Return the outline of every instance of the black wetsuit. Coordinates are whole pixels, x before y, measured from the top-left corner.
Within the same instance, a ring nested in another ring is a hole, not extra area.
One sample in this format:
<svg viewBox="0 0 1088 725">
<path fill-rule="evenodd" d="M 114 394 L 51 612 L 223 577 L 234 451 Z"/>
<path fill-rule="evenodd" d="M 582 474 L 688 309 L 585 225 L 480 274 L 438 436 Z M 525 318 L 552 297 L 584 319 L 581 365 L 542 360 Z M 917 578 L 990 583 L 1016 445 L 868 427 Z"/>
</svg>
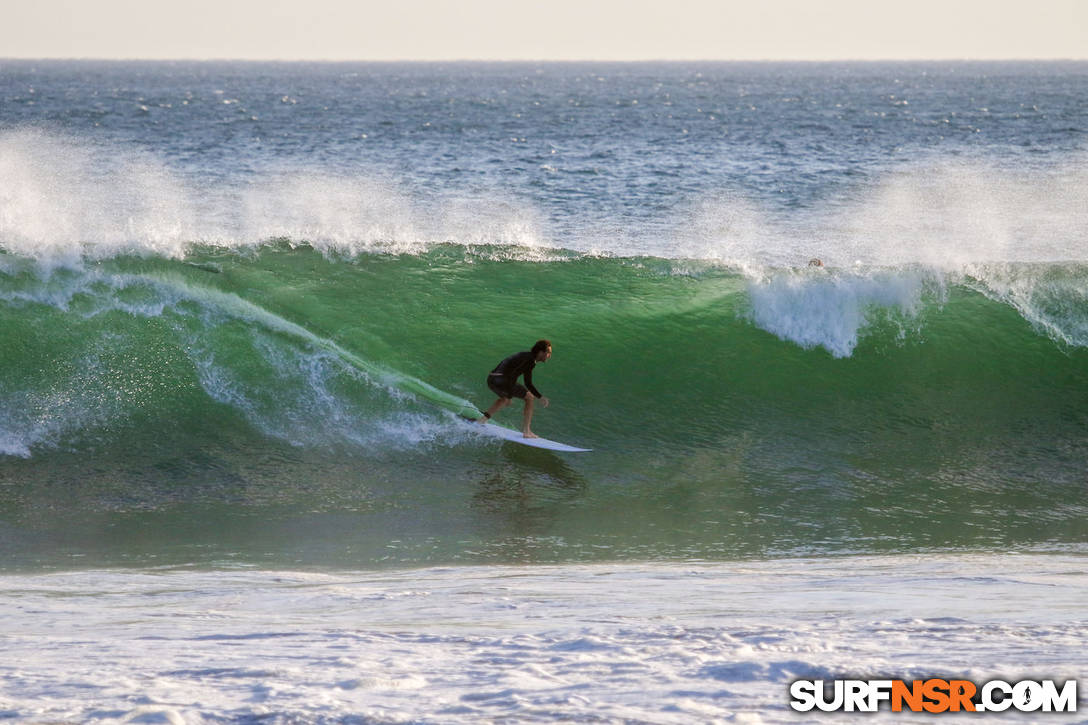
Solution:
<svg viewBox="0 0 1088 725">
<path fill-rule="evenodd" d="M 515 397 L 524 399 L 528 391 L 538 398 L 544 397 L 532 383 L 532 372 L 536 364 L 536 355 L 530 351 L 523 351 L 510 356 L 501 361 L 489 375 L 487 381 L 488 387 L 500 397 L 509 399 Z M 519 376 L 524 376 L 524 385 L 520 385 L 517 381 Z"/>
</svg>

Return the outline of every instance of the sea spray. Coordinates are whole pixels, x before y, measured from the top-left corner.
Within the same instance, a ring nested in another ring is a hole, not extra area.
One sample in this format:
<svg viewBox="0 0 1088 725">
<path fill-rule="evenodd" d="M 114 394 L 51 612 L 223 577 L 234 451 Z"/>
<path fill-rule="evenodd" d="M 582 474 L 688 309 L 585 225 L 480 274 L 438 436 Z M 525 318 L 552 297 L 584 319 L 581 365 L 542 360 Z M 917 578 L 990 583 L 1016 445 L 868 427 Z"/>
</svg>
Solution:
<svg viewBox="0 0 1088 725">
<path fill-rule="evenodd" d="M 0 176 L 5 182 L 0 195 L 0 249 L 37 261 L 44 268 L 79 265 L 84 261 L 128 254 L 182 258 L 193 245 L 213 245 L 235 250 L 259 247 L 270 240 L 282 239 L 306 244 L 330 254 L 353 256 L 368 253 L 422 253 L 435 244 L 504 245 L 529 249 L 548 245 L 542 238 L 540 214 L 529 204 L 501 191 L 483 198 L 476 194 L 449 191 L 420 200 L 383 175 L 341 175 L 300 165 L 266 169 L 261 179 L 244 183 L 199 183 L 174 170 L 152 154 L 43 130 L 0 131 Z"/>
<path fill-rule="evenodd" d="M 926 307 L 940 306 L 945 294 L 944 285 L 940 275 L 922 268 L 864 270 L 860 269 L 830 270 L 824 267 L 811 267 L 807 269 L 767 273 L 760 279 L 751 280 L 748 289 L 751 306 L 751 319 L 755 325 L 804 348 L 822 347 L 836 357 L 847 357 L 852 354 L 860 339 L 877 320 L 890 320 L 899 326 L 901 340 L 911 330 L 919 326 L 918 317 Z"/>
</svg>

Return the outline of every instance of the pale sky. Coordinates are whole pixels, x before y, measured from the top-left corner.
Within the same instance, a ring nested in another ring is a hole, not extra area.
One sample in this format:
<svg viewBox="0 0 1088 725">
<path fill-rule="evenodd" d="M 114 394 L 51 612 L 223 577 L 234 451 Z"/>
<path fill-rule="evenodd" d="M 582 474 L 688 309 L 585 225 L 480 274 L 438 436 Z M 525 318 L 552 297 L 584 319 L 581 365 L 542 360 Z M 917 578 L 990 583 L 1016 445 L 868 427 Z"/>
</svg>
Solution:
<svg viewBox="0 0 1088 725">
<path fill-rule="evenodd" d="M 546 0 L 535 2 L 512 0 L 169 0 L 0 0 L 0 58 L 91 58 L 312 60 L 825 60 L 848 59 L 1088 59 L 1088 0 Z"/>
</svg>

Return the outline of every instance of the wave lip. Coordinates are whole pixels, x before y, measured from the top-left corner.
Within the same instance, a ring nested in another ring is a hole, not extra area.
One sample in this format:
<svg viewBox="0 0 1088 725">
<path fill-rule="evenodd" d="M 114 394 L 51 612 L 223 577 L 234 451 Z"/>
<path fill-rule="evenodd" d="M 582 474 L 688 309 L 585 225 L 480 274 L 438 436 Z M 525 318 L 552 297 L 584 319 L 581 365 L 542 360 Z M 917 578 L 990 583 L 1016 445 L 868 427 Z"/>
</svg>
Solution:
<svg viewBox="0 0 1088 725">
<path fill-rule="evenodd" d="M 1037 330 L 1059 344 L 1069 347 L 1088 347 L 1088 262 L 1058 264 L 974 264 L 966 266 L 963 283 L 990 298 L 1013 308 Z"/>
<path fill-rule="evenodd" d="M 806 349 L 822 346 L 836 358 L 850 357 L 866 328 L 877 319 L 895 319 L 902 334 L 916 321 L 927 299 L 940 300 L 944 297 L 943 284 L 933 272 L 920 269 L 860 271 L 851 270 L 827 271 L 821 267 L 768 275 L 750 282 L 747 288 L 751 306 L 750 317 L 756 326 Z"/>
</svg>

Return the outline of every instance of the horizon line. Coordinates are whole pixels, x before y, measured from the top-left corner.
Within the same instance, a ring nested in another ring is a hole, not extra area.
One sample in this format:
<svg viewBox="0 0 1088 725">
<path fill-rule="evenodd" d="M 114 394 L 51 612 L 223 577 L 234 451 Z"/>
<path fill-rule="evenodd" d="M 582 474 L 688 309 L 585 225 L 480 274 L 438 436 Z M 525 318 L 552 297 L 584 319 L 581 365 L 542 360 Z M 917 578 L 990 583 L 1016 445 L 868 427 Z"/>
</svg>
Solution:
<svg viewBox="0 0 1088 725">
<path fill-rule="evenodd" d="M 903 63 L 915 62 L 922 63 L 960 62 L 969 63 L 1050 62 L 1088 62 L 1088 57 L 899 57 L 875 58 L 853 57 L 829 58 L 623 58 L 619 59 L 599 58 L 478 58 L 459 57 L 437 58 L 269 58 L 219 56 L 201 57 L 168 57 L 160 58 L 140 56 L 128 57 L 106 56 L 0 56 L 0 62 L 16 61 L 111 62 L 197 62 L 282 63 L 507 63 L 604 63 L 623 64 L 646 63 Z"/>
</svg>

